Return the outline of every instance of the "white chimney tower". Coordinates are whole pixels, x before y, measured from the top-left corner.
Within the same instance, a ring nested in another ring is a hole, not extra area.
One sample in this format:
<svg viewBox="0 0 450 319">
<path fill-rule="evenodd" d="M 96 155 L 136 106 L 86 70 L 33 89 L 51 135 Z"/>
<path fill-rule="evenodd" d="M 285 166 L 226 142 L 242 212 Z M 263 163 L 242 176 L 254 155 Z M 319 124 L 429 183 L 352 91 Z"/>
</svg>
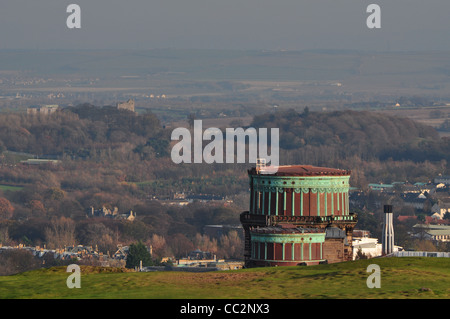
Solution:
<svg viewBox="0 0 450 319">
<path fill-rule="evenodd" d="M 382 235 L 382 255 L 386 255 L 390 254 L 394 252 L 394 236 L 393 219 L 392 206 L 390 205 L 384 205 L 384 209 L 385 219 Z"/>
</svg>

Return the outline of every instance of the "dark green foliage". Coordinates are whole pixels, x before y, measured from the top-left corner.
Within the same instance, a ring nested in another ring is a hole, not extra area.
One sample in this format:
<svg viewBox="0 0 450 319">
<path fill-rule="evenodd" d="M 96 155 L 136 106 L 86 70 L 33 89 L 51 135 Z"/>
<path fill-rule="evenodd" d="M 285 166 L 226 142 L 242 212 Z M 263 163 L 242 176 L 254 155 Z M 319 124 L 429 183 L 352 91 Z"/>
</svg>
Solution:
<svg viewBox="0 0 450 319">
<path fill-rule="evenodd" d="M 140 154 L 142 159 L 161 158 L 168 157 L 170 156 L 169 143 L 169 139 L 162 136 L 163 135 L 159 135 L 149 139 L 146 144 L 141 144 L 137 146 L 133 151 Z"/>
<path fill-rule="evenodd" d="M 142 261 L 142 265 L 143 267 L 147 266 L 151 266 L 153 263 L 151 256 L 145 245 L 141 242 L 138 242 L 138 243 L 130 245 L 126 261 L 126 268 L 133 268 L 138 267 L 140 266 L 140 262 Z"/>
</svg>

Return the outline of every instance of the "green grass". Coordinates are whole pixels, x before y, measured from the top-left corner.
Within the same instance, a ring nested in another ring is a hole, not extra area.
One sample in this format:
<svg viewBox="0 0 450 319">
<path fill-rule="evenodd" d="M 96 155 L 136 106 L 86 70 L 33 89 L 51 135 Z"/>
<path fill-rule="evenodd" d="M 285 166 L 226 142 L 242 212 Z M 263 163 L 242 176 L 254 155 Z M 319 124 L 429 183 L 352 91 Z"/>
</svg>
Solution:
<svg viewBox="0 0 450 319">
<path fill-rule="evenodd" d="M 0 185 L 0 190 L 5 191 L 18 191 L 22 189 L 24 188 L 21 186 L 16 186 L 4 185 Z"/>
<path fill-rule="evenodd" d="M 34 298 L 49 299 L 57 298 L 70 299 L 82 298 L 99 299 L 127 298 L 166 299 L 245 299 L 249 298 L 264 299 L 342 298 L 349 299 L 381 299 L 391 298 L 450 299 L 450 258 L 382 258 L 308 267 L 284 267 L 245 269 L 241 270 L 201 273 L 171 272 L 150 272 L 146 273 L 124 272 L 117 272 L 117 269 L 81 267 L 81 289 L 69 289 L 66 285 L 66 280 L 70 274 L 65 272 L 65 267 L 38 270 L 10 276 L 0 277 L 0 298 L 16 299 L 21 298 L 30 299 Z M 366 270 L 369 264 L 378 264 L 381 269 L 381 288 L 367 288 L 366 281 L 369 274 Z"/>
</svg>

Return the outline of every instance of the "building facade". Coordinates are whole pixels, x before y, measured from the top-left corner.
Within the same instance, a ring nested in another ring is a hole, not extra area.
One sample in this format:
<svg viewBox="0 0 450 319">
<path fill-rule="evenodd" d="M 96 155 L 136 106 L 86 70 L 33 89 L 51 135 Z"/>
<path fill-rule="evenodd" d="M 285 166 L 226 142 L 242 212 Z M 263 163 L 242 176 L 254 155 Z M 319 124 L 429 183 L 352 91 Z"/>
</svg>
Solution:
<svg viewBox="0 0 450 319">
<path fill-rule="evenodd" d="M 96 210 L 94 207 L 90 207 L 87 213 L 87 217 L 89 218 L 100 217 L 105 217 L 115 219 L 121 219 L 130 221 L 134 221 L 136 217 L 136 213 L 131 210 L 126 213 L 123 214 L 119 213 L 117 206 L 116 208 L 115 206 L 113 210 L 107 208 L 103 205 L 102 208 Z"/>
<path fill-rule="evenodd" d="M 350 212 L 349 201 L 349 185 L 350 171 L 328 168 L 300 165 L 294 166 L 280 166 L 276 173 L 268 173 L 264 167 L 254 168 L 248 171 L 250 186 L 250 200 L 249 211 L 243 212 L 240 217 L 244 229 L 245 239 L 244 252 L 246 267 L 308 264 L 306 265 L 352 260 L 353 253 L 351 244 L 353 228 L 356 224 L 356 215 Z"/>
<path fill-rule="evenodd" d="M 134 100 L 131 99 L 126 102 L 121 103 L 117 103 L 117 109 L 122 110 L 127 110 L 133 112 L 135 112 L 135 104 Z"/>
<path fill-rule="evenodd" d="M 35 115 L 39 114 L 44 115 L 49 115 L 54 113 L 58 111 L 59 110 L 59 106 L 57 105 L 42 105 L 44 106 L 35 107 L 31 107 L 27 108 L 27 114 Z"/>
</svg>

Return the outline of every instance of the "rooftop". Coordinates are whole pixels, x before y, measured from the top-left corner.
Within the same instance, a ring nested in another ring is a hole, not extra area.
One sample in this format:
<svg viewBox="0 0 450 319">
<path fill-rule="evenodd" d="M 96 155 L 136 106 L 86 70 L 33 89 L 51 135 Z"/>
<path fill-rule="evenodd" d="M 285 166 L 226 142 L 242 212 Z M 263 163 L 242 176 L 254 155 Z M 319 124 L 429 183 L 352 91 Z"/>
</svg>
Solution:
<svg viewBox="0 0 450 319">
<path fill-rule="evenodd" d="M 338 169 L 334 168 L 320 167 L 308 165 L 287 165 L 283 166 L 278 166 L 277 172 L 272 174 L 270 173 L 267 175 L 282 176 L 341 176 L 346 176 L 350 175 L 351 171 L 347 170 Z M 264 167 L 257 171 L 258 170 L 254 167 L 249 170 L 249 174 L 254 175 L 260 173 L 264 174 Z M 270 167 L 266 169 L 270 172 Z"/>
</svg>

